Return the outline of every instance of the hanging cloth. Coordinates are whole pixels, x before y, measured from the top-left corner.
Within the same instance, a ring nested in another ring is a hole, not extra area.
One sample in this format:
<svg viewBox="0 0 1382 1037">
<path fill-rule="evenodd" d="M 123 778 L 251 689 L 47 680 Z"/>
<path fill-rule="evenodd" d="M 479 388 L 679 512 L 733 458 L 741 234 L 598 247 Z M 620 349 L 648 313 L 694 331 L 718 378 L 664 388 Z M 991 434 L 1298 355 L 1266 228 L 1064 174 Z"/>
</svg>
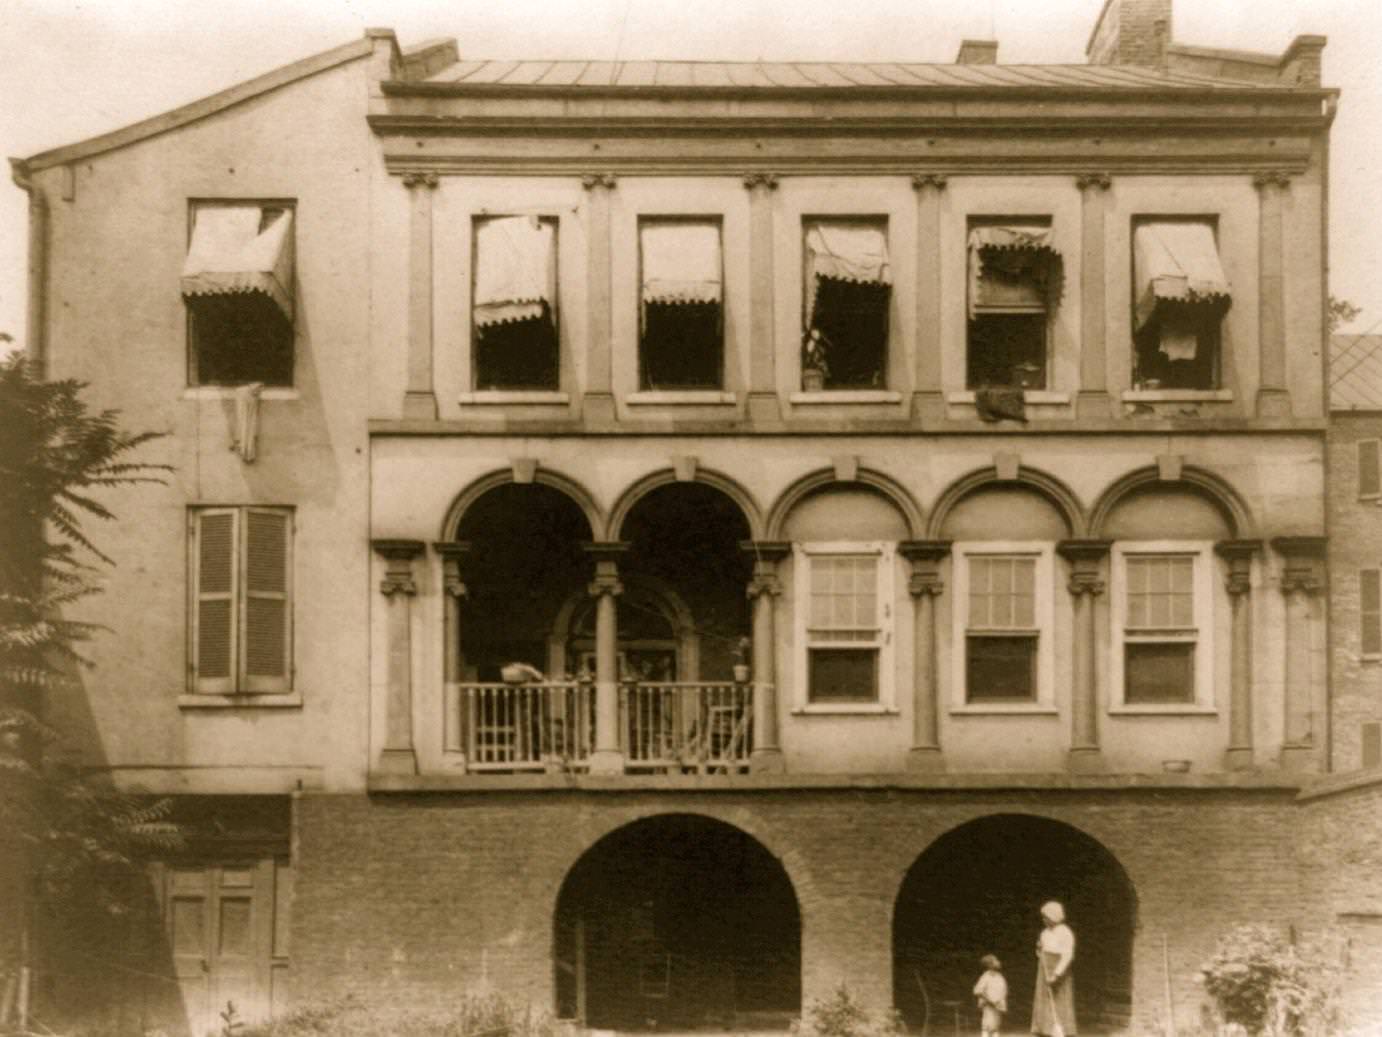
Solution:
<svg viewBox="0 0 1382 1037">
<path fill-rule="evenodd" d="M 473 313 L 476 326 L 482 328 L 496 324 L 536 319 L 553 310 L 556 292 L 555 273 L 554 225 L 535 216 L 510 216 L 483 220 L 476 230 L 476 265 Z"/>
</svg>

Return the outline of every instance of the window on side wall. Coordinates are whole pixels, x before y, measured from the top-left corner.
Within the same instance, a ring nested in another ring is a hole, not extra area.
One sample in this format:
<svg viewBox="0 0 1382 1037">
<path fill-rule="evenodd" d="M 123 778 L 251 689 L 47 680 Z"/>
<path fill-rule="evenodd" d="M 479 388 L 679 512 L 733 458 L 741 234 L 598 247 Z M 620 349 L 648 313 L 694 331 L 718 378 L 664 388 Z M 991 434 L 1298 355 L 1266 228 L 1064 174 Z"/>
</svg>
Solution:
<svg viewBox="0 0 1382 1037">
<path fill-rule="evenodd" d="M 191 630 L 189 638 L 192 691 L 209 694 L 282 693 L 292 690 L 292 553 L 293 517 L 290 509 L 259 507 L 198 507 L 190 511 Z"/>
<path fill-rule="evenodd" d="M 472 332 L 474 388 L 479 390 L 554 391 L 559 388 L 560 376 L 557 300 L 557 220 L 525 215 L 477 218 L 474 223 Z"/>
<path fill-rule="evenodd" d="M 1382 441 L 1375 439 L 1359 440 L 1357 447 L 1358 493 L 1359 500 L 1370 501 L 1382 501 Z"/>
<path fill-rule="evenodd" d="M 1213 611 L 1210 545 L 1199 546 L 1166 544 L 1121 548 L 1115 552 L 1113 603 L 1117 679 L 1121 704 L 1127 707 L 1207 707 L 1211 704 Z"/>
<path fill-rule="evenodd" d="M 804 701 L 808 706 L 843 707 L 875 706 L 889 702 L 892 630 L 892 546 L 883 544 L 808 544 L 799 546 L 797 569 L 798 656 L 805 681 Z"/>
<path fill-rule="evenodd" d="M 1134 385 L 1139 390 L 1215 390 L 1222 382 L 1221 326 L 1232 299 L 1220 258 L 1212 219 L 1138 219 L 1133 225 Z"/>
<path fill-rule="evenodd" d="M 1062 270 L 1049 221 L 971 221 L 968 238 L 968 297 L 967 388 L 978 390 L 986 388 L 1041 389 L 1048 387 L 1048 332 L 1051 307 L 1060 294 Z"/>
<path fill-rule="evenodd" d="M 807 391 L 885 388 L 888 377 L 889 308 L 891 293 L 891 273 L 887 240 L 887 220 L 882 218 L 812 218 L 804 221 L 805 247 L 804 326 L 802 357 L 802 388 Z"/>
<path fill-rule="evenodd" d="M 1370 568 L 1359 570 L 1360 636 L 1360 650 L 1363 657 L 1370 660 L 1382 659 L 1382 569 Z"/>
<path fill-rule="evenodd" d="M 640 366 L 640 388 L 647 390 L 690 390 L 719 389 L 723 383 L 723 319 L 721 237 L 719 221 L 696 219 L 644 219 L 639 222 L 641 281 L 639 362 Z"/>
<path fill-rule="evenodd" d="M 226 202 L 195 202 L 190 209 L 191 229 L 181 279 L 181 289 L 188 317 L 189 353 L 189 383 L 195 386 L 235 386 L 253 383 L 274 386 L 292 386 L 294 363 L 294 211 L 290 203 Z"/>
</svg>

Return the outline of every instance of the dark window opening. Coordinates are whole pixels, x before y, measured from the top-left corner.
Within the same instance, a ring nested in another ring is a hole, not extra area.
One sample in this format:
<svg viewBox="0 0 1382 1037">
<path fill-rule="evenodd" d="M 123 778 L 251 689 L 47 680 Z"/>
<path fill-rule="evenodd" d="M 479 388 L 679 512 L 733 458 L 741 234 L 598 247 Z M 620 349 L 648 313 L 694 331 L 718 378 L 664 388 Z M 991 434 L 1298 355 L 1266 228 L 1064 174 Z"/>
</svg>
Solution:
<svg viewBox="0 0 1382 1037">
<path fill-rule="evenodd" d="M 966 673 L 967 699 L 971 702 L 1034 701 L 1036 696 L 1037 635 L 981 635 L 969 634 L 966 643 Z"/>
<path fill-rule="evenodd" d="M 1163 301 L 1135 336 L 1135 360 L 1134 381 L 1136 388 L 1145 390 L 1168 389 L 1213 390 L 1220 385 L 1220 328 L 1224 308 L 1202 304 L 1182 305 Z"/>
<path fill-rule="evenodd" d="M 971 389 L 992 386 L 1032 389 L 1041 389 L 1046 387 L 1047 319 L 1046 313 L 1018 313 L 996 314 L 978 313 L 969 323 L 969 335 L 967 365 L 967 387 Z"/>
<path fill-rule="evenodd" d="M 293 382 L 294 351 L 292 323 L 273 299 L 259 291 L 232 294 L 200 295 L 186 297 L 191 333 L 193 367 L 191 384 L 230 386 L 258 382 L 271 386 L 291 386 Z"/>
<path fill-rule="evenodd" d="M 886 365 L 890 285 L 876 282 L 857 282 L 818 276 L 811 325 L 824 340 L 823 388 L 830 389 L 880 388 L 886 385 Z"/>
<path fill-rule="evenodd" d="M 874 648 L 810 648 L 809 653 L 809 701 L 816 703 L 872 703 L 878 700 L 878 650 Z"/>
<path fill-rule="evenodd" d="M 1193 642 L 1127 642 L 1125 646 L 1125 702 L 1130 705 L 1191 703 L 1195 701 L 1194 678 L 1194 658 L 1195 646 Z"/>
<path fill-rule="evenodd" d="M 543 302 L 541 315 L 533 318 L 476 327 L 476 389 L 533 390 L 555 390 L 559 388 L 559 358 L 557 329 L 549 306 Z"/>
<path fill-rule="evenodd" d="M 721 307 L 718 302 L 646 302 L 644 306 L 644 326 L 640 345 L 641 387 L 646 390 L 673 389 L 719 389 L 722 384 L 723 357 Z"/>
</svg>

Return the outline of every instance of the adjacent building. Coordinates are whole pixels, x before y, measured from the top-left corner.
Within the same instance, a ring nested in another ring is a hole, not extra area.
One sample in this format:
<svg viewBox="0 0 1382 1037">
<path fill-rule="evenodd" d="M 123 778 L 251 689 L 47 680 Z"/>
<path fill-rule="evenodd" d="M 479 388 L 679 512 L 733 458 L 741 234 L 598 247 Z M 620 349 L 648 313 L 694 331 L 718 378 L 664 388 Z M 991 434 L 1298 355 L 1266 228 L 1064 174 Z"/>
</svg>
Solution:
<svg viewBox="0 0 1382 1037">
<path fill-rule="evenodd" d="M 169 483 L 121 497 L 109 590 L 89 611 L 115 630 L 59 719 L 114 781 L 177 796 L 191 849 L 155 869 L 160 929 L 121 1001 L 127 1021 L 197 1031 L 229 999 L 247 1016 L 344 991 L 423 1003 L 487 984 L 599 1029 L 777 1028 L 840 983 L 913 1022 L 968 994 L 983 952 L 1008 961 L 1015 1021 L 1025 1018 L 1040 902 L 1063 900 L 1079 939 L 1078 1010 L 1091 1032 L 1198 1018 L 1197 965 L 1239 920 L 1313 926 L 1354 918 L 1359 954 L 1377 945 L 1382 896 L 1360 850 L 1348 888 L 1326 848 L 1373 838 L 1378 786 L 1326 772 L 1353 768 L 1377 738 L 1330 705 L 1326 607 L 1326 486 L 1345 462 L 1327 439 L 1325 329 L 1328 139 L 1338 93 L 1320 84 L 1321 37 L 1301 36 L 1281 56 L 1205 50 L 1171 42 L 1169 0 L 1108 0 L 1080 65 L 1002 65 L 992 41 L 965 41 L 954 64 L 481 61 L 446 40 L 403 51 L 387 29 L 143 123 L 13 164 L 31 200 L 31 351 L 51 376 L 82 378 L 133 427 L 163 430 Z M 1376 559 L 1358 575 L 1363 672 L 1377 609 Z M 53 977 L 52 996 L 71 1006 L 106 994 Z"/>
</svg>

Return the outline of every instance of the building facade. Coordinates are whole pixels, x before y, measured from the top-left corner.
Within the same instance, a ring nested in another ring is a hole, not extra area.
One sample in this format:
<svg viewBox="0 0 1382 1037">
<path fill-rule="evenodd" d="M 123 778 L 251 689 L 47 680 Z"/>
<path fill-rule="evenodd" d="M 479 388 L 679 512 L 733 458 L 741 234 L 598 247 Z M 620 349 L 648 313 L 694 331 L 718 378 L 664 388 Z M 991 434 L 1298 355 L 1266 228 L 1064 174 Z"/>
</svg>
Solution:
<svg viewBox="0 0 1382 1037">
<path fill-rule="evenodd" d="M 1198 1016 L 1195 972 L 1221 932 L 1241 920 L 1313 926 L 1377 909 L 1367 877 L 1330 899 L 1335 873 L 1299 835 L 1377 801 L 1370 783 L 1333 779 L 1326 616 L 1325 188 L 1335 92 L 1320 86 L 1321 37 L 1301 37 L 1280 57 L 1172 44 L 1169 1 L 1109 0 L 1080 66 L 999 66 L 994 43 L 967 41 L 954 65 L 492 62 L 463 59 L 452 41 L 402 51 L 387 30 L 125 130 L 14 164 L 31 201 L 31 349 L 51 376 L 82 378 L 132 426 L 163 431 L 169 483 L 121 499 L 117 566 L 91 617 L 117 630 L 58 719 L 117 782 L 177 796 L 190 852 L 155 869 L 160 930 L 142 970 L 163 976 L 125 1017 L 198 1030 L 229 999 L 248 1015 L 347 990 L 421 1003 L 487 984 L 594 1028 L 776 1028 L 839 984 L 919 1025 L 939 1003 L 967 999 L 981 953 L 1003 956 L 1024 1018 L 1039 903 L 1065 900 L 1080 942 L 1077 1007 L 1093 1032 Z"/>
</svg>

